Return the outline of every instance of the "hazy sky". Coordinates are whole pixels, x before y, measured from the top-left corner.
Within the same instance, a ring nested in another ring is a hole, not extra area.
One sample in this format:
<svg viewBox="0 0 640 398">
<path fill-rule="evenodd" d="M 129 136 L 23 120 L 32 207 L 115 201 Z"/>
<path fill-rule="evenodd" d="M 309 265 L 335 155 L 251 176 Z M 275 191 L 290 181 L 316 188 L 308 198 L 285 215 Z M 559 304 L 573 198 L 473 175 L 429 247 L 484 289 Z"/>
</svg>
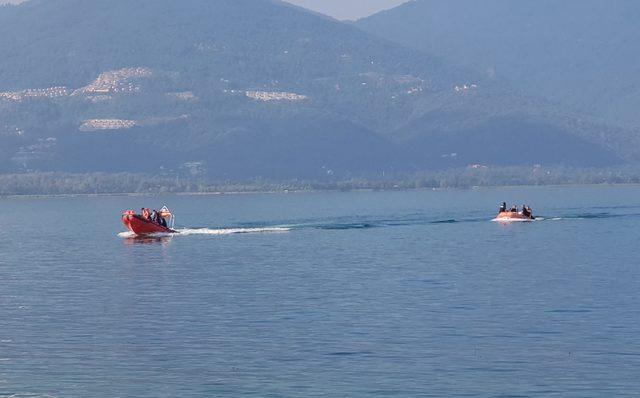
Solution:
<svg viewBox="0 0 640 398">
<path fill-rule="evenodd" d="M 334 17 L 338 19 L 356 19 L 370 15 L 382 10 L 392 8 L 409 0 L 285 0 L 291 3 L 323 13 Z"/>
<path fill-rule="evenodd" d="M 291 3 L 323 13 L 339 19 L 356 19 L 370 15 L 382 10 L 392 8 L 409 0 L 285 0 Z M 11 3 L 17 3 L 23 0 L 0 0 L 0 4 Z"/>
</svg>

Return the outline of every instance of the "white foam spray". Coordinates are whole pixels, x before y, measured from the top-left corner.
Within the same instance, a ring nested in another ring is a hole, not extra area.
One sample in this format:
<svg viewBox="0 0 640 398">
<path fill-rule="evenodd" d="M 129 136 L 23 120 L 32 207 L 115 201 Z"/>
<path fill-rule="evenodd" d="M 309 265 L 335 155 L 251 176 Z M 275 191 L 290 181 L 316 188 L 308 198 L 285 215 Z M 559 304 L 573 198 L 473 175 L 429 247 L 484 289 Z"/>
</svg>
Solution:
<svg viewBox="0 0 640 398">
<path fill-rule="evenodd" d="M 275 233 L 285 233 L 290 232 L 291 228 L 279 227 L 267 227 L 263 228 L 238 228 L 216 229 L 203 228 L 197 229 L 181 229 L 177 230 L 179 236 L 200 235 L 223 235 L 246 234 Z"/>
<path fill-rule="evenodd" d="M 212 235 L 219 236 L 241 234 L 255 234 L 278 233 L 287 233 L 291 231 L 291 228 L 285 227 L 266 227 L 262 228 L 226 228 L 222 229 L 200 228 L 195 229 L 193 228 L 189 228 L 177 229 L 175 234 L 160 233 L 145 235 L 148 237 L 160 237 L 181 236 L 204 235 Z M 121 232 L 117 236 L 124 239 L 137 237 L 137 235 L 132 232 Z"/>
</svg>

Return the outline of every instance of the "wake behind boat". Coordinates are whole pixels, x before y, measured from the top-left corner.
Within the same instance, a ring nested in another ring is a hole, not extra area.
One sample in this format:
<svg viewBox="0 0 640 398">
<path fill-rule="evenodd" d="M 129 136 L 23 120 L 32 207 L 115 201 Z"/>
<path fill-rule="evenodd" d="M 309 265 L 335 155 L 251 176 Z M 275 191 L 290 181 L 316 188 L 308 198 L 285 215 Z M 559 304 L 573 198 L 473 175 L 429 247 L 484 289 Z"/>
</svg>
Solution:
<svg viewBox="0 0 640 398">
<path fill-rule="evenodd" d="M 141 214 L 137 214 L 132 209 L 123 213 L 122 218 L 123 223 L 128 230 L 139 236 L 157 234 L 173 234 L 178 232 L 173 229 L 175 219 L 170 210 L 165 206 L 159 211 L 154 210 L 152 211 L 143 207 Z"/>
</svg>

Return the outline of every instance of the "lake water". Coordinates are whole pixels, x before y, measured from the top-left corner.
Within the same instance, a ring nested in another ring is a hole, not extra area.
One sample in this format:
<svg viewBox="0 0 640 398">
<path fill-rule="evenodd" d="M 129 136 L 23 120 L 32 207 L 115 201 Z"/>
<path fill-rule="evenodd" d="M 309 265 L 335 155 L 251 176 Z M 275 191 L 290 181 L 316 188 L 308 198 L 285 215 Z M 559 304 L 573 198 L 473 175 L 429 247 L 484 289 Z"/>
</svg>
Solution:
<svg viewBox="0 0 640 398">
<path fill-rule="evenodd" d="M 603 187 L 504 188 L 463 191 L 371 192 L 256 195 L 0 199 L 0 397 L 413 397 L 471 396 L 494 397 L 589 397 L 638 396 L 640 392 L 640 187 Z M 123 210 L 167 205 L 176 213 L 180 236 L 141 240 L 125 236 L 118 216 Z M 545 220 L 507 225 L 491 222 L 501 201 L 530 204 Z"/>
</svg>

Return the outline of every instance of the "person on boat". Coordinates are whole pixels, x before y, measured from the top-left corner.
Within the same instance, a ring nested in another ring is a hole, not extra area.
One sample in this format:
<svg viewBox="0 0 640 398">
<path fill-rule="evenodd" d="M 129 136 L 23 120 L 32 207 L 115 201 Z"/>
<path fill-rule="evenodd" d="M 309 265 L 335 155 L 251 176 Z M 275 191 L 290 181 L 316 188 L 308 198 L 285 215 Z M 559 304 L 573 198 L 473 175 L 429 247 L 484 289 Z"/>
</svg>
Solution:
<svg viewBox="0 0 640 398">
<path fill-rule="evenodd" d="M 530 218 L 531 216 L 531 214 L 527 205 L 523 205 L 522 210 L 522 215 L 527 218 Z"/>
<path fill-rule="evenodd" d="M 150 220 L 155 223 L 160 224 L 159 220 L 159 216 L 158 211 L 154 209 L 151 214 L 151 216 Z"/>
<path fill-rule="evenodd" d="M 507 210 L 507 206 L 506 201 L 505 203 L 504 201 L 500 207 L 499 212 L 502 213 L 506 212 Z"/>
<path fill-rule="evenodd" d="M 165 218 L 160 214 L 159 213 L 158 220 L 159 224 L 164 227 L 167 228 L 167 222 Z"/>
<path fill-rule="evenodd" d="M 511 209 L 510 208 L 510 212 L 515 213 L 519 212 L 518 211 L 518 209 L 517 205 L 513 205 Z"/>
<path fill-rule="evenodd" d="M 143 208 L 141 209 L 142 213 L 142 216 L 144 219 L 149 221 L 150 219 L 150 214 L 149 209 L 145 208 Z"/>
</svg>

